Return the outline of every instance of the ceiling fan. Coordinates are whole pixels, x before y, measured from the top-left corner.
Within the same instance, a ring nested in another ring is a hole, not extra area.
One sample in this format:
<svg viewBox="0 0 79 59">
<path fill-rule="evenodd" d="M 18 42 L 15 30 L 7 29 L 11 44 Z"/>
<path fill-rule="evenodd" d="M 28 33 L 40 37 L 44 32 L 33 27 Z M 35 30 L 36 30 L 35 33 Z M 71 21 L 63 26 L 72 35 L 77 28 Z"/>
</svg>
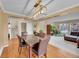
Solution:
<svg viewBox="0 0 79 59">
<path fill-rule="evenodd" d="M 49 0 L 49 2 L 43 5 L 42 2 L 42 0 L 37 0 L 37 1 L 34 6 L 29 12 L 28 10 L 28 14 L 32 13 L 34 9 L 38 7 L 39 5 L 40 7 L 40 9 L 36 11 L 35 12 L 33 15 L 33 16 L 44 8 L 48 9 L 47 8 L 47 6 L 55 0 Z M 42 13 L 40 14 L 46 15 L 48 14 Z"/>
</svg>

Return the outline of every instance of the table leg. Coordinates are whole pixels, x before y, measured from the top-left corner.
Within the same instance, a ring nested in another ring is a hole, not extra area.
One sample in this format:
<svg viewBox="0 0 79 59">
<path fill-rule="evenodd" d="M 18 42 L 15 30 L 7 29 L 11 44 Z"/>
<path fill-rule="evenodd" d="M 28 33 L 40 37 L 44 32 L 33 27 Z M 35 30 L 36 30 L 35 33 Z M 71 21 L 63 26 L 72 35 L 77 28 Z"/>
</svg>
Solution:
<svg viewBox="0 0 79 59">
<path fill-rule="evenodd" d="M 29 46 L 29 58 L 33 57 L 32 56 L 32 48 L 33 47 Z"/>
</svg>

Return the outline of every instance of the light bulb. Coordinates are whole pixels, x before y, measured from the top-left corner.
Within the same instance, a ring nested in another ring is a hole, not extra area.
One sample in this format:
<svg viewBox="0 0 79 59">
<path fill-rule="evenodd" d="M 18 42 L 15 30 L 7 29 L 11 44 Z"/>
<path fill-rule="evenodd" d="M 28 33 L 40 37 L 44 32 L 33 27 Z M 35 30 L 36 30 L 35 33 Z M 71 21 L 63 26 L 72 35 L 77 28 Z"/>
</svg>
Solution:
<svg viewBox="0 0 79 59">
<path fill-rule="evenodd" d="M 41 9 L 41 13 L 44 13 L 43 9 L 42 11 Z"/>
</svg>

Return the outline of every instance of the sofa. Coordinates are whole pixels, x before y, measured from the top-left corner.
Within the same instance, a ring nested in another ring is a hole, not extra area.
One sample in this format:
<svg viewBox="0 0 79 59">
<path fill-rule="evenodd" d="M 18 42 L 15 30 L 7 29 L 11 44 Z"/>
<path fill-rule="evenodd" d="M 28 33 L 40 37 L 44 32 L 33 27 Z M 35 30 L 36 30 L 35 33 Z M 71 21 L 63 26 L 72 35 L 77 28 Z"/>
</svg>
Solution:
<svg viewBox="0 0 79 59">
<path fill-rule="evenodd" d="M 79 48 L 79 38 L 77 41 L 77 48 Z"/>
<path fill-rule="evenodd" d="M 66 34 L 65 36 L 64 34 L 64 40 L 77 43 L 77 47 L 79 47 L 79 32 L 71 32 L 70 35 Z"/>
</svg>

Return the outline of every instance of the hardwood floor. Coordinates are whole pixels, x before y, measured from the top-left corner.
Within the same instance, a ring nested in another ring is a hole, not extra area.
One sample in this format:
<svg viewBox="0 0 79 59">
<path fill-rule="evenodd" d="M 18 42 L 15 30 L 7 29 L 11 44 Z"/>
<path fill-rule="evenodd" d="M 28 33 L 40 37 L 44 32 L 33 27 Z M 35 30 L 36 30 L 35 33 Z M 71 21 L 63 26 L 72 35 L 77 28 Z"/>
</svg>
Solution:
<svg viewBox="0 0 79 59">
<path fill-rule="evenodd" d="M 17 39 L 13 39 L 9 41 L 9 46 L 4 48 L 4 49 L 1 56 L 3 58 L 28 58 L 28 49 L 24 48 L 23 49 L 21 54 L 19 56 L 18 51 L 18 40 Z M 47 57 L 50 58 L 78 58 L 79 56 L 77 56 L 65 51 L 53 46 L 49 45 L 48 44 Z"/>
</svg>

